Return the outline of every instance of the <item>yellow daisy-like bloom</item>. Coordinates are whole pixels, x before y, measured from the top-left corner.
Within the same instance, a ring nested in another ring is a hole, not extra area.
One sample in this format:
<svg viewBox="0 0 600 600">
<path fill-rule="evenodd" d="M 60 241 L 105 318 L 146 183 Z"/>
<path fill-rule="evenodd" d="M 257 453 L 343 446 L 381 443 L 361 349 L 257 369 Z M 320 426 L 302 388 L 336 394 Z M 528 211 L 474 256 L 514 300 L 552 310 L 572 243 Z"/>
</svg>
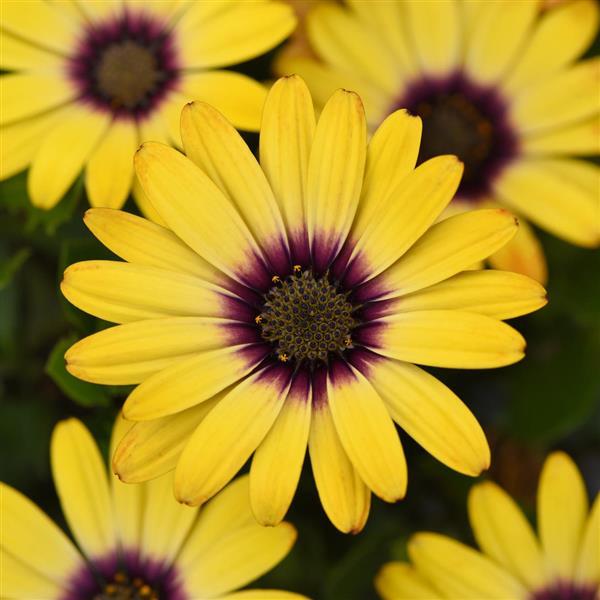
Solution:
<svg viewBox="0 0 600 600">
<path fill-rule="evenodd" d="M 418 533 L 409 541 L 408 550 L 411 563 L 393 562 L 384 565 L 375 580 L 376 589 L 384 600 L 458 600 L 598 600 L 600 596 L 600 494 L 588 514 L 588 500 L 584 482 L 575 464 L 565 453 L 555 452 L 548 457 L 542 471 L 537 497 L 538 539 L 527 519 L 509 495 L 492 482 L 485 482 L 472 487 L 468 503 L 470 522 L 481 553 L 446 536 L 433 533 Z"/>
<path fill-rule="evenodd" d="M 248 505 L 248 477 L 239 478 L 201 510 L 183 506 L 173 500 L 169 475 L 138 486 L 125 485 L 114 476 L 109 479 L 100 453 L 89 432 L 79 420 L 70 419 L 57 424 L 51 443 L 51 460 L 54 480 L 65 517 L 77 546 L 32 502 L 10 486 L 0 482 L 2 525 L 0 536 L 0 561 L 2 568 L 0 591 L 2 598 L 17 600 L 193 600 L 218 598 L 232 600 L 307 600 L 304 596 L 278 590 L 235 591 L 270 570 L 288 554 L 296 538 L 296 530 L 288 523 L 265 529 L 255 522 Z M 126 422 L 119 418 L 113 431 L 112 446 L 123 435 Z"/>
<path fill-rule="evenodd" d="M 296 26 L 291 8 L 278 2 L 156 0 L 141 2 L 136 0 L 52 2 L 41 0 L 3 0 L 0 28 L 0 69 L 13 71 L 0 77 L 0 179 L 8 178 L 29 166 L 28 189 L 32 204 L 48 210 L 60 200 L 83 168 L 90 205 L 121 208 L 133 185 L 132 156 L 139 144 L 147 139 L 180 146 L 179 117 L 184 103 L 195 98 L 216 105 L 239 129 L 258 130 L 267 89 L 249 77 L 222 68 L 258 56 L 282 41 Z M 136 184 L 133 190 L 142 210 L 154 214 Z"/>
<path fill-rule="evenodd" d="M 317 58 L 297 56 L 297 50 L 283 55 L 277 67 L 281 74 L 297 73 L 304 77 L 317 102 L 322 106 L 334 88 L 343 86 L 357 91 L 363 97 L 371 131 L 396 108 L 406 108 L 423 119 L 423 135 L 419 163 L 438 154 L 455 154 L 465 163 L 465 171 L 452 212 L 498 203 L 562 239 L 587 248 L 600 245 L 600 167 L 571 157 L 600 153 L 599 57 L 575 62 L 593 40 L 598 28 L 598 3 L 594 0 L 564 2 L 542 12 L 540 0 L 509 1 L 405 0 L 400 2 L 348 0 L 346 6 L 322 1 L 306 17 L 306 33 Z M 546 264 L 541 247 L 531 228 L 524 222 L 514 241 L 490 259 L 494 267 L 522 272 L 543 282 L 546 277 Z"/>
<path fill-rule="evenodd" d="M 137 176 L 166 228 L 117 210 L 91 209 L 85 223 L 106 246 L 127 262 L 91 261 L 74 264 L 65 271 L 61 289 L 68 300 L 85 311 L 119 325 L 79 341 L 66 353 L 67 369 L 78 378 L 105 384 L 139 384 L 124 403 L 124 417 L 136 422 L 118 448 L 112 464 L 123 481 L 143 481 L 175 468 L 175 496 L 191 506 L 206 501 L 229 481 L 255 451 L 250 473 L 250 498 L 256 518 L 265 525 L 281 521 L 297 487 L 307 444 L 322 504 L 333 523 L 343 532 L 361 530 L 369 512 L 370 490 L 391 503 L 403 497 L 408 483 L 405 460 L 394 420 L 439 460 L 459 471 L 476 476 L 489 465 L 489 451 L 485 436 L 472 414 L 453 393 L 432 376 L 410 363 L 456 368 L 492 368 L 514 363 L 523 357 L 525 343 L 521 335 L 500 320 L 533 311 L 545 304 L 545 291 L 536 281 L 508 272 L 464 270 L 503 246 L 517 231 L 516 219 L 503 209 L 474 211 L 431 226 L 456 192 L 463 166 L 452 156 L 435 157 L 415 169 L 421 130 L 420 119 L 398 110 L 385 121 L 367 147 L 365 113 L 358 95 L 339 89 L 328 102 L 317 123 L 309 91 L 299 77 L 279 79 L 269 93 L 263 114 L 259 165 L 241 137 L 219 112 L 205 103 L 188 104 L 182 112 L 181 133 L 187 157 L 162 144 L 145 143 L 135 157 Z"/>
</svg>

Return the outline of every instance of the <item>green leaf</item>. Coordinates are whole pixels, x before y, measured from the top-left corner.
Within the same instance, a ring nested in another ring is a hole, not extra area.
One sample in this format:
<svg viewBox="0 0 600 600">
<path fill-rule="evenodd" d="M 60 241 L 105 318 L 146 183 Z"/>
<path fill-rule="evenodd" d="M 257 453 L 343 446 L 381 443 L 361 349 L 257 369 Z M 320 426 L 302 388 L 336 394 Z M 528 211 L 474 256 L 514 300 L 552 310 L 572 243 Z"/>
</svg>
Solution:
<svg viewBox="0 0 600 600">
<path fill-rule="evenodd" d="M 0 289 L 6 288 L 12 280 L 14 276 L 20 269 L 30 256 L 32 252 L 30 248 L 22 248 L 10 257 L 5 259 L 0 260 Z"/>
<path fill-rule="evenodd" d="M 46 372 L 66 395 L 78 404 L 88 407 L 107 406 L 111 405 L 111 399 L 106 389 L 102 386 L 79 380 L 66 371 L 65 364 L 64 355 L 66 351 L 77 339 L 73 336 L 69 336 L 58 341 L 54 347 L 49 357 L 45 367 Z"/>
<path fill-rule="evenodd" d="M 79 176 L 65 195 L 51 210 L 44 210 L 34 207 L 30 202 L 27 191 L 27 172 L 23 172 L 7 180 L 0 182 L 0 207 L 4 208 L 9 214 L 25 213 L 25 231 L 30 233 L 41 227 L 49 235 L 53 235 L 58 227 L 69 220 L 73 215 L 83 194 L 83 175 Z"/>
<path fill-rule="evenodd" d="M 513 368 L 508 385 L 510 400 L 506 429 L 511 436 L 546 444 L 550 444 L 573 432 L 590 417 L 600 396 L 600 380 L 593 376 L 600 363 L 600 340 L 597 334 L 576 327 L 576 323 L 563 320 L 553 322 L 551 326 L 526 336 L 530 343 L 526 358 Z"/>
</svg>

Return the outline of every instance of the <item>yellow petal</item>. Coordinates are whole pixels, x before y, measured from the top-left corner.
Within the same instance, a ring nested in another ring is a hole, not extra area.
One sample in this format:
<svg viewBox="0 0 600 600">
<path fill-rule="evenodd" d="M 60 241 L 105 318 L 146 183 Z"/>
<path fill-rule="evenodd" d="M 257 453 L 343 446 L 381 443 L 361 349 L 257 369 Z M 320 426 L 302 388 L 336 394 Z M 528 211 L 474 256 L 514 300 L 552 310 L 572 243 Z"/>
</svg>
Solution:
<svg viewBox="0 0 600 600">
<path fill-rule="evenodd" d="M 264 86 L 246 75 L 239 73 L 227 71 L 207 71 L 196 73 L 186 73 L 181 82 L 181 93 L 186 99 L 204 102 L 213 106 L 229 121 L 237 128 L 250 131 L 259 131 L 261 122 L 261 116 L 267 92 Z"/>
<path fill-rule="evenodd" d="M 1 546 L 3 555 L 8 555 L 14 560 L 23 564 L 23 569 L 28 568 L 40 576 L 59 585 L 85 564 L 69 539 L 33 502 L 16 490 L 4 483 L 0 483 L 0 501 L 2 517 L 2 525 Z M 12 597 L 3 580 L 2 593 Z M 7 565 L 3 563 L 3 579 L 8 574 Z"/>
<path fill-rule="evenodd" d="M 117 1 L 89 0 L 72 0 L 75 11 L 81 11 L 89 21 L 101 23 L 121 17 L 123 10 L 128 3 L 128 0 Z M 161 3 L 156 1 L 151 4 L 153 13 L 156 5 Z M 68 4 L 61 1 L 60 6 Z"/>
<path fill-rule="evenodd" d="M 249 4 L 233 2 L 202 6 L 210 3 L 194 3 L 184 14 L 177 26 L 177 43 L 186 67 L 219 67 L 240 63 L 260 55 L 274 47 L 290 34 L 296 23 L 292 8 L 281 2 L 256 1 Z"/>
<path fill-rule="evenodd" d="M 144 507 L 144 493 L 143 486 L 123 484 L 113 472 L 109 474 L 114 511 L 115 527 L 122 548 L 139 548 L 140 544 L 142 528 L 142 519 Z M 124 419 L 120 411 L 114 422 L 109 449 L 109 460 L 114 454 L 118 446 L 131 429 L 134 424 Z"/>
<path fill-rule="evenodd" d="M 377 574 L 374 583 L 377 591 L 383 600 L 433 600 L 443 598 L 431 585 L 428 581 L 423 578 L 410 564 L 398 562 L 390 562 L 383 565 Z"/>
<path fill-rule="evenodd" d="M 72 533 L 78 544 L 89 558 L 99 557 L 115 550 L 116 544 L 112 508 L 106 469 L 99 451 L 90 433 L 80 421 L 72 418 L 61 422 L 55 427 L 51 442 L 51 463 L 53 476 L 56 488 L 66 520 Z"/>
<path fill-rule="evenodd" d="M 244 377 L 264 358 L 264 350 L 239 345 L 218 347 L 214 349 L 198 352 L 154 374 L 141 383 L 128 397 L 123 407 L 124 414 L 127 419 L 141 421 L 157 419 L 186 409 L 206 400 Z"/>
<path fill-rule="evenodd" d="M 246 581 L 254 579 L 265 570 L 270 568 L 267 564 L 276 554 L 281 553 L 276 563 L 288 552 L 295 539 L 295 530 L 287 522 L 276 527 L 266 528 L 257 525 L 251 512 L 248 500 L 249 489 L 247 476 L 242 476 L 226 487 L 200 511 L 199 519 L 193 528 L 177 559 L 177 567 L 182 570 L 184 582 L 194 582 L 187 590 L 191 598 L 204 597 L 208 593 L 206 586 L 217 586 L 222 590 L 233 589 L 242 585 L 241 578 L 250 577 Z M 231 579 L 224 575 L 223 570 L 228 567 L 230 558 L 228 552 L 235 554 L 245 552 L 258 531 L 275 533 L 256 539 L 256 546 L 253 550 L 259 554 L 253 559 L 240 557 L 239 562 L 249 564 L 237 567 Z M 198 568 L 198 564 L 210 564 L 206 579 Z M 269 590 L 263 598 L 280 598 Z M 289 595 L 290 600 L 301 600 L 303 596 Z M 262 600 L 263 596 L 251 596 L 247 597 Z M 219 554 L 218 558 L 211 557 L 216 550 Z M 252 595 L 258 590 L 249 590 Z M 219 594 L 219 598 L 230 597 Z M 208 594 L 213 597 L 214 591 Z"/>
<path fill-rule="evenodd" d="M 275 527 L 262 527 L 254 522 L 231 533 L 216 541 L 209 551 L 201 555 L 193 569 L 183 569 L 186 589 L 191 598 L 212 598 L 236 589 L 253 581 L 276 566 L 290 551 L 296 539 L 296 529 L 290 524 L 285 522 Z M 197 568 L 200 563 L 202 568 Z"/>
<path fill-rule="evenodd" d="M 515 99 L 511 109 L 511 119 L 522 134 L 527 134 L 566 125 L 597 115 L 599 111 L 598 90 L 600 75 L 600 58 L 596 57 L 581 62 L 572 67 L 568 67 L 532 86 L 527 88 Z"/>
<path fill-rule="evenodd" d="M 437 284 L 398 298 L 386 309 L 386 315 L 395 312 L 407 312 L 417 310 L 448 310 L 453 309 L 478 313 L 502 320 L 508 319 L 530 313 L 544 306 L 547 302 L 545 289 L 535 280 L 520 274 L 503 271 L 482 270 L 480 271 L 465 271 Z"/>
<path fill-rule="evenodd" d="M 525 219 L 520 219 L 517 233 L 509 242 L 488 258 L 489 264 L 496 269 L 520 273 L 543 284 L 547 282 L 548 277 L 546 260 L 541 243 L 532 228 Z"/>
<path fill-rule="evenodd" d="M 51 70 L 55 71 L 60 68 L 64 60 L 61 56 L 31 43 L 21 38 L 13 36 L 5 31 L 0 31 L 0 67 L 3 70 L 13 70 L 46 71 Z"/>
<path fill-rule="evenodd" d="M 154 223 L 162 226 L 166 228 L 167 225 L 152 204 L 141 187 L 138 177 L 134 176 L 132 188 L 132 195 L 139 210 L 146 219 Z"/>
<path fill-rule="evenodd" d="M 15 35 L 29 40 L 33 43 L 55 51 L 62 55 L 66 55 L 67 49 L 75 46 L 77 36 L 80 32 L 78 22 L 70 18 L 56 6 L 42 0 L 28 0 L 27 10 L 23 10 L 23 4 L 21 0 L 4 0 L 2 4 L 2 28 Z"/>
<path fill-rule="evenodd" d="M 561 128 L 546 130 L 525 136 L 521 143 L 523 152 L 528 155 L 553 155 L 564 156 L 575 155 L 580 156 L 600 154 L 600 116 L 596 115 L 582 122 L 577 122 Z"/>
<path fill-rule="evenodd" d="M 306 30 L 312 47 L 323 61 L 342 71 L 350 72 L 355 71 L 366 80 L 391 95 L 397 92 L 398 75 L 393 54 L 386 46 L 379 37 L 372 35 L 361 20 L 346 9 L 332 3 L 316 4 L 306 17 Z"/>
<path fill-rule="evenodd" d="M 565 2 L 545 12 L 540 18 L 503 86 L 509 94 L 530 85 L 567 65 L 582 54 L 595 37 L 598 25 L 598 4 L 593 0 L 576 0 L 571 2 Z"/>
<path fill-rule="evenodd" d="M 374 334 L 374 345 L 378 352 L 395 359 L 429 366 L 476 369 L 500 367 L 515 363 L 524 357 L 525 341 L 519 333 L 507 324 L 492 318 L 474 313 L 455 310 L 432 310 L 396 314 L 383 319 L 384 326 Z"/>
<path fill-rule="evenodd" d="M 495 186 L 496 192 L 503 203 L 524 216 L 534 223 L 571 243 L 586 247 L 597 247 L 600 243 L 600 198 L 597 187 L 593 189 L 586 189 L 586 182 L 580 181 L 578 165 L 582 165 L 583 170 L 595 173 L 596 185 L 600 184 L 600 167 L 591 164 L 587 165 L 581 161 L 541 159 L 524 159 L 507 168 Z M 564 165 L 563 173 L 557 170 Z"/>
<path fill-rule="evenodd" d="M 294 381 L 281 411 L 272 427 L 254 454 L 250 472 L 250 502 L 257 521 L 262 525 L 276 525 L 282 521 L 291 503 L 297 487 L 307 446 L 311 417 L 311 404 L 310 381 L 306 375 L 298 375 Z"/>
<path fill-rule="evenodd" d="M 419 572 L 435 585 L 437 589 L 443 590 L 445 597 L 466 600 L 525 600 L 528 596 L 527 590 L 508 572 L 480 553 L 450 538 L 434 533 L 419 533 L 412 537 L 408 545 L 409 556 Z"/>
<path fill-rule="evenodd" d="M 161 110 L 154 113 L 139 123 L 139 139 L 143 142 L 151 141 L 163 143 L 169 145 L 173 145 L 172 138 L 168 130 L 168 123 L 166 118 L 165 111 Z M 138 177 L 134 176 L 132 192 L 136 203 L 144 216 L 148 219 L 162 226 L 166 226 L 166 224 L 146 195 L 141 186 Z M 177 139 L 180 144 L 180 136 L 178 132 Z M 170 96 L 166 101 L 170 103 Z M 135 156 L 134 158 L 134 171 L 135 169 Z M 179 125 L 176 130 L 179 132 Z M 178 122 L 180 115 L 177 116 Z"/>
<path fill-rule="evenodd" d="M 530 589 L 538 589 L 544 586 L 545 578 L 543 557 L 539 545 L 532 528 L 523 513 L 506 492 L 492 482 L 484 482 L 471 488 L 468 501 L 469 516 L 474 535 L 481 550 L 487 555 L 516 576 Z"/>
<path fill-rule="evenodd" d="M 123 481 L 129 484 L 133 484 L 153 479 L 175 469 L 179 457 L 187 441 L 197 426 L 214 407 L 225 394 L 217 394 L 216 396 L 193 407 L 165 417 L 158 419 L 133 423 L 129 422 L 130 428 L 123 438 L 113 454 L 112 464 L 115 474 Z"/>
<path fill-rule="evenodd" d="M 280 412 L 287 393 L 289 379 L 287 370 L 275 367 L 270 370 L 260 370 L 235 387 L 209 414 L 196 429 L 183 451 L 175 472 L 175 494 L 178 501 L 191 505 L 201 504 L 220 490 L 239 470 L 265 437 Z"/>
<path fill-rule="evenodd" d="M 575 581 L 585 584 L 595 583 L 597 586 L 600 581 L 600 495 L 597 495 L 589 515 L 581 540 L 575 572 Z"/>
<path fill-rule="evenodd" d="M 349 275 L 353 281 L 373 278 L 398 260 L 431 226 L 451 200 L 459 185 L 464 166 L 453 156 L 440 156 L 428 160 L 403 179 L 394 190 L 389 192 L 381 202 L 367 225 L 361 238 L 356 242 L 350 261 L 357 260 L 356 274 Z"/>
<path fill-rule="evenodd" d="M 114 261 L 86 261 L 71 265 L 64 273 L 60 289 L 67 299 L 79 308 L 103 319 L 115 322 L 123 322 L 172 316 L 221 316 L 226 296 L 221 295 L 221 289 L 195 277 L 160 268 Z"/>
<path fill-rule="evenodd" d="M 419 0 L 410 0 L 401 4 L 405 12 L 406 26 L 416 46 L 416 52 L 424 72 L 435 76 L 446 75 L 456 67 L 460 57 L 461 48 L 460 13 L 460 5 L 456 2 L 449 2 L 445 0 L 430 0 L 426 2 Z"/>
<path fill-rule="evenodd" d="M 150 142 L 156 142 L 164 144 L 169 144 L 171 140 L 167 127 L 167 124 L 162 111 L 156 111 L 139 123 L 139 138 L 141 143 Z"/>
<path fill-rule="evenodd" d="M 309 156 L 315 129 L 315 115 L 310 94 L 304 81 L 297 76 L 290 76 L 277 81 L 269 92 L 264 108 L 260 140 L 260 163 L 278 203 L 286 228 L 291 246 L 297 256 L 306 252 L 305 210 L 307 201 L 306 192 Z"/>
<path fill-rule="evenodd" d="M 173 149 L 156 143 L 146 143 L 137 153 L 135 159 L 136 172 L 145 193 L 154 207 L 170 228 L 188 245 L 205 259 L 231 276 L 256 286 L 257 271 L 263 266 L 259 262 L 260 252 L 248 228 L 235 208 L 211 179 L 188 159 Z"/>
<path fill-rule="evenodd" d="M 247 474 L 237 478 L 229 484 L 211 500 L 201 508 L 197 521 L 177 560 L 177 565 L 187 569 L 192 569 L 197 567 L 202 556 L 210 552 L 213 547 L 223 539 L 255 522 L 249 503 L 249 478 Z"/>
<path fill-rule="evenodd" d="M 275 67 L 277 73 L 284 76 L 297 75 L 305 80 L 309 88 L 317 108 L 323 107 L 334 93 L 341 88 L 357 91 L 365 108 L 366 116 L 370 129 L 374 130 L 389 113 L 391 102 L 390 94 L 382 91 L 355 71 L 344 71 L 318 61 L 312 58 L 287 56 L 282 52 L 276 60 Z"/>
<path fill-rule="evenodd" d="M 123 385 L 140 383 L 155 373 L 189 358 L 199 353 L 229 345 L 229 339 L 235 344 L 235 332 L 227 333 L 229 321 L 220 319 L 197 317 L 174 317 L 170 318 L 136 322 L 106 329 L 87 337 L 73 345 L 66 353 L 67 370 L 78 378 L 97 383 L 112 385 Z"/>
<path fill-rule="evenodd" d="M 490 453 L 486 438 L 478 422 L 463 402 L 449 389 L 434 377 L 423 370 L 413 365 L 393 360 L 379 359 L 372 364 L 368 371 L 369 380 L 383 400 L 393 420 L 427 451 L 447 466 L 467 475 L 476 476 L 489 467 Z"/>
<path fill-rule="evenodd" d="M 381 39 L 390 50 L 394 58 L 395 68 L 404 81 L 420 73 L 419 61 L 412 46 L 412 40 L 405 33 L 405 24 L 402 4 L 395 2 L 364 2 L 364 0 L 347 0 L 346 4 L 350 6 L 361 22 L 366 26 L 372 38 Z M 397 93 L 402 90 L 398 89 Z"/>
<path fill-rule="evenodd" d="M 360 372 L 341 367 L 328 377 L 327 395 L 335 427 L 343 447 L 361 478 L 373 492 L 387 502 L 395 502 L 405 496 L 407 483 L 407 470 L 404 455 L 398 434 L 391 418 L 381 398 Z"/>
<path fill-rule="evenodd" d="M 133 179 L 133 157 L 138 144 L 137 130 L 134 124 L 128 121 L 116 120 L 111 123 L 107 133 L 93 152 L 90 157 L 86 168 L 85 179 L 87 193 L 91 205 L 113 208 L 121 208 L 129 195 Z"/>
<path fill-rule="evenodd" d="M 37 115 L 1 128 L 2 144 L 0 144 L 0 180 L 13 176 L 27 167 L 37 153 L 47 133 L 62 119 L 69 108 L 56 109 Z"/>
<path fill-rule="evenodd" d="M 288 591 L 278 590 L 254 589 L 249 589 L 220 596 L 220 600 L 310 600 L 305 596 Z"/>
<path fill-rule="evenodd" d="M 173 474 L 169 473 L 142 485 L 145 498 L 143 516 L 142 514 L 140 548 L 142 555 L 151 559 L 163 561 L 167 564 L 171 564 L 176 557 L 189 532 L 198 513 L 197 509 L 177 503 L 173 496 Z M 127 485 L 123 483 L 119 485 Z"/>
<path fill-rule="evenodd" d="M 371 493 L 356 471 L 341 443 L 329 408 L 325 399 L 321 397 L 319 402 L 314 402 L 315 408 L 313 412 L 309 440 L 309 449 L 312 469 L 320 500 L 324 510 L 334 526 L 342 532 L 357 534 L 363 529 L 369 514 Z"/>
<path fill-rule="evenodd" d="M 566 159 L 557 159 L 544 164 L 549 164 L 551 169 L 562 177 L 585 191 L 589 194 L 596 193 L 600 184 L 600 168 L 592 162 L 584 160 Z"/>
<path fill-rule="evenodd" d="M 480 12 L 473 28 L 465 58 L 465 70 L 477 81 L 483 83 L 495 82 L 503 76 L 510 65 L 518 56 L 524 42 L 527 38 L 538 14 L 540 0 L 530 0 L 526 2 L 512 2 L 508 5 L 502 0 L 487 0 Z"/>
<path fill-rule="evenodd" d="M 178 149 L 182 149 L 181 130 L 181 114 L 184 106 L 192 100 L 180 93 L 179 90 L 172 90 L 166 100 L 160 107 L 160 115 L 166 129 L 167 139 L 166 143 Z"/>
<path fill-rule="evenodd" d="M 398 262 L 393 265 L 382 274 L 380 283 L 376 283 L 374 293 L 380 289 L 381 297 L 393 297 L 410 293 L 442 281 L 466 269 L 484 259 L 507 243 L 516 233 L 519 223 L 508 211 L 500 209 L 485 209 L 455 215 L 431 227 Z"/>
<path fill-rule="evenodd" d="M 2 566 L 2 573 L 1 592 L 3 598 L 9 598 L 17 600 L 30 600 L 33 598 L 59 598 L 64 596 L 65 590 L 62 586 L 43 575 L 31 565 L 24 563 L 16 558 L 2 547 L 0 547 L 0 563 Z"/>
<path fill-rule="evenodd" d="M 63 197 L 82 169 L 86 161 L 102 138 L 109 125 L 109 115 L 74 106 L 70 108 L 68 118 L 63 119 L 49 131 L 32 161 L 28 179 L 28 192 L 32 203 L 39 208 L 50 209 Z"/>
<path fill-rule="evenodd" d="M 263 172 L 246 144 L 235 129 L 225 119 L 221 114 L 209 105 L 201 102 L 195 102 L 186 106 L 182 112 L 181 125 L 183 145 L 188 158 L 202 170 L 231 202 L 251 231 L 255 240 L 262 246 L 276 273 L 285 273 L 289 266 L 289 261 L 284 224 L 272 191 Z"/>
<path fill-rule="evenodd" d="M 167 228 L 127 212 L 100 208 L 87 210 L 83 220 L 93 234 L 110 250 L 121 258 L 129 262 L 172 270 L 185 272 L 208 281 L 216 281 L 220 272 L 194 252 Z"/>
<path fill-rule="evenodd" d="M 486 5 L 478 0 L 464 0 L 460 3 L 461 5 L 463 26 L 463 35 L 467 44 L 472 38 L 475 30 L 477 26 L 483 10 Z"/>
<path fill-rule="evenodd" d="M 584 531 L 588 508 L 588 503 L 585 485 L 581 475 L 573 461 L 564 452 L 554 452 L 547 459 L 541 473 L 538 491 L 537 506 L 538 530 L 549 575 L 570 580 L 574 576 L 578 551 Z"/>
<path fill-rule="evenodd" d="M 361 196 L 355 219 L 352 225 L 351 237 L 355 239 L 360 237 L 377 212 L 382 203 L 391 193 L 397 189 L 400 183 L 414 168 L 418 157 L 422 128 L 422 123 L 419 117 L 411 116 L 406 110 L 398 110 L 389 115 L 376 130 L 368 145 L 364 179 Z"/>
<path fill-rule="evenodd" d="M 341 247 L 349 230 L 356 211 L 360 195 L 366 157 L 366 126 L 363 106 L 358 96 L 351 92 L 340 90 L 331 97 L 320 116 L 317 126 L 309 160 L 307 191 L 307 224 L 312 251 L 318 269 L 325 268 Z"/>
</svg>

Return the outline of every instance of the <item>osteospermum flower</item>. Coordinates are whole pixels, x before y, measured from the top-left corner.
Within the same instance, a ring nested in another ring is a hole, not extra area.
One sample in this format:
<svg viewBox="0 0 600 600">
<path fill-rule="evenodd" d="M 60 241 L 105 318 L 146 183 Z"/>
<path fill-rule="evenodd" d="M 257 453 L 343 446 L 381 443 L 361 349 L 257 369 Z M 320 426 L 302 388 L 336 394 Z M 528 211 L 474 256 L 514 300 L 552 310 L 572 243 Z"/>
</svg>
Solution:
<svg viewBox="0 0 600 600">
<path fill-rule="evenodd" d="M 564 240 L 587 248 L 600 245 L 600 169 L 595 165 L 572 157 L 598 154 L 600 150 L 600 97 L 598 93 L 600 58 L 576 61 L 594 39 L 598 24 L 598 3 L 594 0 L 577 0 L 559 3 L 544 12 L 539 1 L 404 0 L 400 2 L 348 0 L 347 6 L 329 2 L 318 3 L 306 18 L 306 33 L 317 58 L 299 56 L 296 47 L 279 61 L 280 74 L 297 73 L 305 78 L 317 102 L 322 106 L 333 89 L 342 86 L 358 91 L 365 102 L 370 127 L 373 131 L 387 115 L 401 107 L 424 119 L 419 162 L 439 154 L 456 154 L 466 168 L 452 213 L 483 205 L 500 204 Z M 490 259 L 493 266 L 528 274 L 543 282 L 547 274 L 542 248 L 530 227 L 524 221 L 514 241 Z"/>
<path fill-rule="evenodd" d="M 57 424 L 51 443 L 51 460 L 54 479 L 64 515 L 75 540 L 76 545 L 32 502 L 10 486 L 0 482 L 2 526 L 0 534 L 0 557 L 2 568 L 0 591 L 2 598 L 29 600 L 193 600 L 216 598 L 231 600 L 307 600 L 304 596 L 278 590 L 235 591 L 271 569 L 289 552 L 296 538 L 296 531 L 288 522 L 271 529 L 257 525 L 248 506 L 248 478 L 239 478 L 200 511 L 176 503 L 172 498 L 170 475 L 135 487 L 126 485 L 113 476 L 110 481 L 99 451 L 87 429 L 75 418 Z M 113 445 L 124 432 L 124 421 L 120 418 L 113 431 Z"/>
<path fill-rule="evenodd" d="M 448 537 L 433 533 L 418 533 L 409 541 L 408 552 L 411 563 L 393 562 L 384 565 L 374 583 L 384 600 L 442 599 L 503 600 L 597 600 L 600 596 L 600 494 L 596 498 L 590 511 L 584 482 L 576 466 L 566 454 L 557 451 L 548 457 L 542 471 L 537 497 L 537 537 L 528 521 L 515 502 L 500 487 L 488 481 L 472 487 L 468 503 L 471 525 L 481 553 Z"/>
<path fill-rule="evenodd" d="M 271 524 L 281 521 L 295 492 L 307 444 L 321 501 L 332 522 L 343 531 L 359 531 L 368 515 L 370 490 L 389 502 L 404 497 L 407 482 L 406 465 L 394 420 L 442 462 L 464 473 L 477 474 L 489 464 L 489 448 L 477 421 L 456 396 L 439 381 L 411 363 L 460 368 L 487 368 L 510 364 L 523 358 L 524 338 L 500 320 L 537 309 L 545 303 L 543 288 L 530 279 L 513 273 L 463 271 L 500 247 L 516 233 L 516 219 L 504 210 L 485 210 L 457 216 L 430 227 L 456 191 L 463 167 L 453 156 L 437 157 L 414 169 L 419 149 L 420 120 L 400 111 L 388 117 L 367 148 L 364 110 L 357 94 L 341 90 L 332 96 L 316 125 L 311 98 L 301 78 L 278 80 L 267 97 L 260 135 L 260 166 L 233 127 L 214 108 L 199 102 L 184 107 L 181 130 L 186 156 L 160 143 L 143 144 L 135 159 L 137 173 L 145 192 L 167 228 L 119 211 L 93 209 L 86 214 L 86 224 L 105 245 L 128 262 L 90 261 L 67 268 L 61 287 L 66 298 L 83 310 L 120 325 L 83 339 L 66 353 L 67 369 L 79 378 L 107 384 L 139 384 L 124 403 L 124 417 L 137 422 L 118 447 L 113 466 L 123 481 L 142 481 L 175 468 L 175 496 L 191 506 L 206 501 L 231 479 L 256 449 L 249 476 L 252 508 L 260 523 Z"/>
<path fill-rule="evenodd" d="M 29 166 L 28 189 L 33 204 L 47 210 L 59 201 L 80 172 L 85 168 L 85 184 L 91 206 L 122 207 L 133 183 L 132 154 L 142 141 L 152 140 L 180 146 L 179 117 L 183 104 L 194 98 L 214 103 L 239 129 L 258 130 L 266 89 L 251 78 L 221 68 L 244 61 L 267 51 L 284 39 L 294 27 L 295 20 L 290 7 L 276 2 L 214 1 L 210 2 L 160 1 L 140 2 L 136 0 L 59 2 L 3 0 L 0 28 L 0 69 L 12 71 L 0 77 L 0 134 L 2 138 L 0 178 L 7 178 Z M 141 208 L 155 216 L 137 185 L 133 190 Z"/>
</svg>

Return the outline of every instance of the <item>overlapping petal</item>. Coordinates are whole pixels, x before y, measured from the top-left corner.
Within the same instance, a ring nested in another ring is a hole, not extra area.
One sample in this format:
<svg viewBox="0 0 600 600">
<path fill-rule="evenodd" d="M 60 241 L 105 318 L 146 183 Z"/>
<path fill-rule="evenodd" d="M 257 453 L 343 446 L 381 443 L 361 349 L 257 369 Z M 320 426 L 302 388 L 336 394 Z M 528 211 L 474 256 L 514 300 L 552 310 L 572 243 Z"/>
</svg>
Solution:
<svg viewBox="0 0 600 600">
<path fill-rule="evenodd" d="M 295 378 L 282 408 L 275 422 L 254 454 L 250 472 L 250 500 L 253 512 L 260 524 L 273 526 L 281 522 L 291 503 L 299 480 L 307 448 L 311 420 L 312 402 L 311 387 L 309 377 L 304 373 Z"/>
<path fill-rule="evenodd" d="M 183 451 L 176 468 L 174 487 L 176 499 L 191 506 L 201 504 L 221 489 L 237 472 L 262 441 L 275 421 L 282 408 L 290 382 L 287 370 L 271 367 L 257 372 L 232 389 L 196 428 Z"/>
<path fill-rule="evenodd" d="M 100 557 L 114 550 L 116 545 L 116 534 L 112 517 L 112 508 L 109 484 L 105 467 L 99 451 L 91 435 L 81 422 L 75 419 L 69 419 L 58 424 L 54 431 L 51 444 L 51 462 L 54 481 L 64 514 L 70 529 L 78 544 L 88 557 Z"/>
<path fill-rule="evenodd" d="M 363 529 L 369 513 L 371 492 L 359 475 L 342 445 L 333 420 L 330 408 L 321 395 L 312 414 L 309 447 L 312 470 L 322 506 L 332 523 L 343 533 L 358 533 Z"/>
</svg>

